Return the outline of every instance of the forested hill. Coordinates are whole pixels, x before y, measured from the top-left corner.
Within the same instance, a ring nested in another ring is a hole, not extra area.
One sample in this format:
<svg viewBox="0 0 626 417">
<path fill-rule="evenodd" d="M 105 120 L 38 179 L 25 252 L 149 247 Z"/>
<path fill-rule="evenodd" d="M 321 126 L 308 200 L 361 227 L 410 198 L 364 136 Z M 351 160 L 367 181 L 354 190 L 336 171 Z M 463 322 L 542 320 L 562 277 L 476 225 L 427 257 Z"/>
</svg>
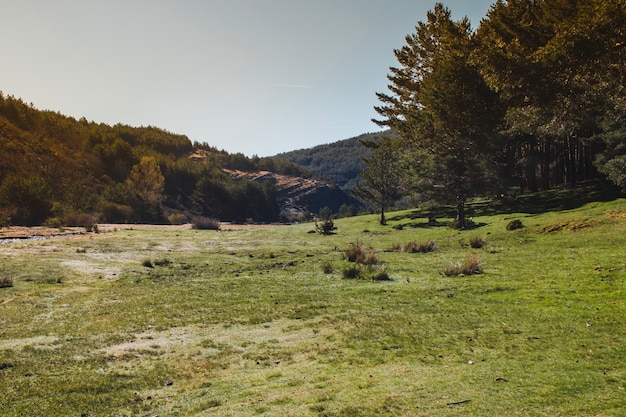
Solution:
<svg viewBox="0 0 626 417">
<path fill-rule="evenodd" d="M 279 160 L 285 160 L 297 164 L 318 177 L 332 179 L 334 183 L 344 190 L 351 190 L 355 185 L 360 169 L 364 168 L 363 158 L 371 157 L 371 150 L 362 145 L 361 141 L 378 141 L 383 138 L 391 135 L 391 131 L 387 130 L 382 132 L 370 133 L 328 144 L 316 146 L 312 148 L 297 150 L 276 155 L 272 159 Z"/>
<path fill-rule="evenodd" d="M 280 195 L 275 183 L 233 178 L 225 170 L 257 171 L 266 170 L 290 176 L 308 176 L 304 169 L 285 160 L 244 156 L 220 151 L 206 144 L 192 143 L 189 138 L 154 127 L 135 127 L 119 124 L 113 126 L 65 116 L 57 112 L 40 110 L 18 98 L 0 93 L 0 225 L 36 225 L 45 223 L 51 225 L 83 226 L 99 222 L 114 223 L 175 223 L 189 221 L 196 215 L 226 221 L 252 221 L 263 222 L 277 221 L 281 218 Z M 191 158 L 202 150 L 202 160 Z"/>
</svg>

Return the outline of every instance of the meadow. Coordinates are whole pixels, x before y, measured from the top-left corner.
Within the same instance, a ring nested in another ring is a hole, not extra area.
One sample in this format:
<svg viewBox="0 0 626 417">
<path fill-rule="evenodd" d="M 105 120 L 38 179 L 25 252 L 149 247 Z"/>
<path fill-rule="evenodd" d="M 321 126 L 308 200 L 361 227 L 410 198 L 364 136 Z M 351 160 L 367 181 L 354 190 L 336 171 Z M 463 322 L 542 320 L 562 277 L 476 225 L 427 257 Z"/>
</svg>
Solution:
<svg viewBox="0 0 626 417">
<path fill-rule="evenodd" d="M 236 228 L 213 231 L 172 228 L 118 230 L 37 241 L 22 241 L 0 246 L 0 414 L 4 416 L 250 416 L 626 416 L 626 199 L 533 209 L 523 206 L 496 214 L 474 205 L 474 229 L 460 231 L 449 228 L 445 217 L 432 224 L 416 210 L 390 213 L 388 226 L 379 226 L 376 214 L 337 220 L 335 235 L 313 234 L 314 224 Z M 345 278 L 353 265 L 344 258 L 344 250 L 357 244 L 374 258 L 387 279 Z M 471 257 L 479 263 L 478 274 L 443 274 Z M 431 241 L 430 251 L 403 250 Z M 507 231 L 507 225 L 518 219 L 524 227 Z"/>
</svg>

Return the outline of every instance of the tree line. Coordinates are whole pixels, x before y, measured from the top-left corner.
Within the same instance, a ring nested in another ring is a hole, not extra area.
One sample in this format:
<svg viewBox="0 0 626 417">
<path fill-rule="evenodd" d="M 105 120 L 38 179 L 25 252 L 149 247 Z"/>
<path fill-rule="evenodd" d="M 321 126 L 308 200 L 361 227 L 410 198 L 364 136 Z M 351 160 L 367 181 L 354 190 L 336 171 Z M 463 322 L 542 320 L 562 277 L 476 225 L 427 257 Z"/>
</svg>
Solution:
<svg viewBox="0 0 626 417">
<path fill-rule="evenodd" d="M 269 222 L 279 220 L 279 209 L 275 184 L 233 180 L 222 168 L 249 170 L 271 170 L 283 173 L 304 173 L 303 169 L 285 161 L 273 161 L 268 158 L 248 158 L 241 154 L 229 154 L 202 143 L 192 143 L 187 137 L 154 127 L 135 127 L 119 124 L 113 126 L 65 116 L 57 112 L 39 110 L 20 99 L 0 93 L 0 225 L 37 225 L 45 223 L 52 225 L 84 226 L 98 222 L 164 223 L 189 221 L 193 216 L 204 216 L 226 221 L 247 221 Z M 207 157 L 202 161 L 193 161 L 189 156 L 197 148 L 205 149 Z"/>
<path fill-rule="evenodd" d="M 378 144 L 368 144 L 376 151 L 367 161 L 359 190 L 384 209 L 400 196 L 457 204 L 457 227 L 466 227 L 465 204 L 473 196 L 534 191 L 565 185 L 575 186 L 582 181 L 601 178 L 610 180 L 626 191 L 626 0 L 497 0 L 474 31 L 467 18 L 454 21 L 448 8 L 438 3 L 406 38 L 406 44 L 394 52 L 399 65 L 390 68 L 388 93 L 376 93 L 381 104 L 375 108 L 380 117 L 375 122 L 394 131 L 395 137 Z M 380 185 L 383 177 L 394 183 Z"/>
</svg>

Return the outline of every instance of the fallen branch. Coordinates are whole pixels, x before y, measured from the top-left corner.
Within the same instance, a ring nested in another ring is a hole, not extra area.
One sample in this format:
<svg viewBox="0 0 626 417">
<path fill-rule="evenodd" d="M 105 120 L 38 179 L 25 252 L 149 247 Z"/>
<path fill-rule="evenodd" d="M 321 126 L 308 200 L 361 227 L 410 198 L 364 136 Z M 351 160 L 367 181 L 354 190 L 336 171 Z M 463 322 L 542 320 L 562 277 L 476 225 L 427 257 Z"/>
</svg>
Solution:
<svg viewBox="0 0 626 417">
<path fill-rule="evenodd" d="M 466 400 L 465 400 L 454 402 L 450 402 L 445 405 L 449 405 L 448 406 L 458 405 L 470 402 L 472 400 L 468 399 Z"/>
</svg>

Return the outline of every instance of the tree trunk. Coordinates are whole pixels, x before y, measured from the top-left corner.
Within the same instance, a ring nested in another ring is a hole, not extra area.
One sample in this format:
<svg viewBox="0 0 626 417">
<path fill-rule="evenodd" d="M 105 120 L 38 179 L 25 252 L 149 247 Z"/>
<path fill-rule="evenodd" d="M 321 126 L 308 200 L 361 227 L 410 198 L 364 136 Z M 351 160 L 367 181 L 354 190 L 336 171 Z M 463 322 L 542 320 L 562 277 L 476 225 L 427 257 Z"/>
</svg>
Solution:
<svg viewBox="0 0 626 417">
<path fill-rule="evenodd" d="M 460 196 L 457 196 L 457 214 L 455 222 L 458 228 L 461 229 L 465 229 L 466 225 L 465 206 L 464 208 L 466 198 L 463 196 L 458 195 Z"/>
<path fill-rule="evenodd" d="M 385 206 L 383 203 L 381 206 L 381 210 L 380 225 L 386 225 L 385 210 Z"/>
</svg>

